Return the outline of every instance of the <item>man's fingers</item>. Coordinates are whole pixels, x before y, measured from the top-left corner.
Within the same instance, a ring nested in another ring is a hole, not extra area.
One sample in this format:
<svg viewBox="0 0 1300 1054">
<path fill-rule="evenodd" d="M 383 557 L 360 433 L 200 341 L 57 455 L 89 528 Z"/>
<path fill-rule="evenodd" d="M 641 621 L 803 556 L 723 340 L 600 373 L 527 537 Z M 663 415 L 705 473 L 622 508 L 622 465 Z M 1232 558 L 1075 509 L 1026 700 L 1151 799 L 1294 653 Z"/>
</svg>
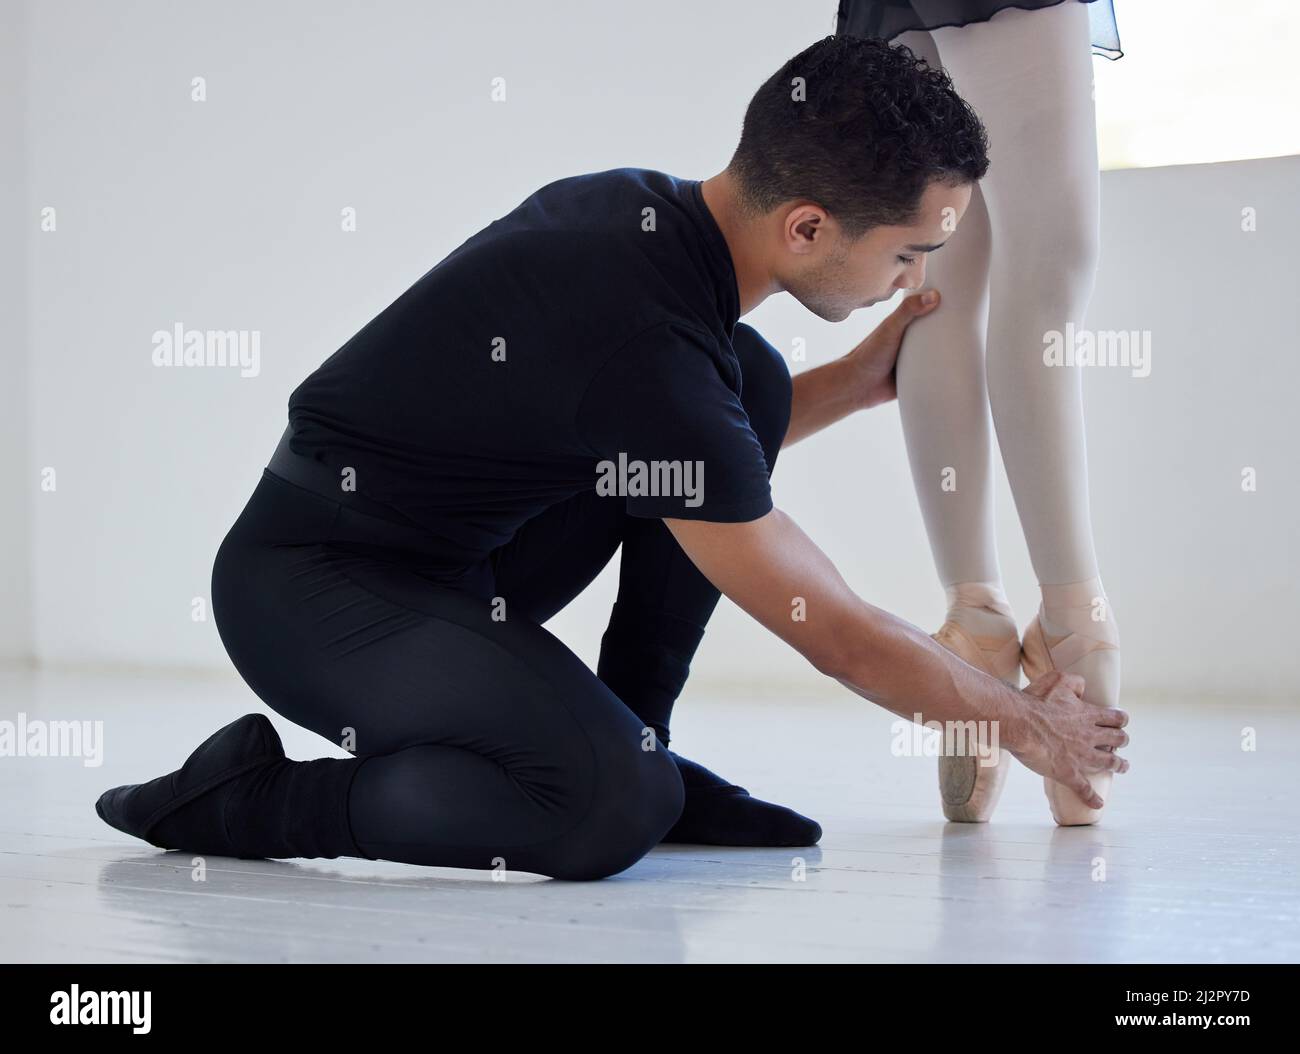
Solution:
<svg viewBox="0 0 1300 1054">
<path fill-rule="evenodd" d="M 1113 752 L 1114 748 L 1109 746 L 1097 746 L 1089 770 L 1093 772 L 1106 772 L 1123 773 L 1128 771 L 1130 762 Z"/>
<path fill-rule="evenodd" d="M 940 295 L 937 290 L 925 290 L 925 291 L 905 297 L 888 317 L 881 324 L 895 326 L 900 331 L 905 328 L 913 319 L 929 313 L 937 307 L 941 299 Z M 925 297 L 933 292 L 934 300 L 930 303 L 925 303 Z"/>
<path fill-rule="evenodd" d="M 1104 802 L 1092 787 L 1088 780 L 1084 777 L 1080 776 L 1070 785 L 1075 794 L 1090 808 L 1099 809 L 1103 807 Z"/>
<path fill-rule="evenodd" d="M 1098 710 L 1096 717 L 1096 725 L 1106 727 L 1124 728 L 1130 719 L 1127 712 L 1118 708 L 1103 708 Z"/>
<path fill-rule="evenodd" d="M 1062 683 L 1081 697 L 1085 689 L 1085 680 L 1081 675 L 1073 673 L 1063 673 L 1061 679 Z"/>
<path fill-rule="evenodd" d="M 899 311 L 903 312 L 905 319 L 925 314 L 937 307 L 940 300 L 940 295 L 937 290 L 930 289 L 906 298 L 900 304 Z"/>
</svg>

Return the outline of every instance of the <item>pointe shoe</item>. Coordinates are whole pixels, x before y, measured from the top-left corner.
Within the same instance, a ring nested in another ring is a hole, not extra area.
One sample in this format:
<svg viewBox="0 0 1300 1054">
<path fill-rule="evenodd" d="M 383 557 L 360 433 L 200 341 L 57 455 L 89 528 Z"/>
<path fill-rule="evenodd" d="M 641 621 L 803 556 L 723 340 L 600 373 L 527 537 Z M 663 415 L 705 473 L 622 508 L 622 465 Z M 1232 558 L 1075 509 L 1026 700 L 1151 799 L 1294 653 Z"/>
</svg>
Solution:
<svg viewBox="0 0 1300 1054">
<path fill-rule="evenodd" d="M 1116 644 L 1072 632 L 1061 635 L 1046 635 L 1040 624 L 1041 609 L 1026 627 L 1020 661 L 1026 676 L 1031 682 L 1049 671 L 1078 672 L 1088 657 L 1099 651 L 1119 649 Z M 1102 810 L 1089 807 L 1072 790 L 1047 777 L 1043 777 L 1045 793 L 1056 824 L 1063 826 L 1079 826 L 1095 824 L 1100 818 Z M 1088 773 L 1089 784 L 1103 800 L 1108 801 L 1113 772 Z M 1108 692 L 1104 685 L 1099 692 L 1095 680 L 1085 676 L 1085 701 L 1090 702 L 1114 694 L 1117 684 Z M 1117 681 L 1117 668 L 1114 672 Z"/>
<path fill-rule="evenodd" d="M 939 785 L 944 816 L 952 822 L 988 822 L 999 799 L 1010 767 L 1011 755 L 1005 748 L 998 747 L 997 761 L 993 765 L 983 764 L 988 760 L 977 755 L 940 755 L 939 760 Z M 1009 637 L 985 636 L 973 633 L 950 618 L 931 637 L 969 664 L 1015 688 L 1019 687 L 1020 657 L 1019 637 L 1013 632 Z M 1010 608 L 1004 613 L 1010 618 Z"/>
</svg>

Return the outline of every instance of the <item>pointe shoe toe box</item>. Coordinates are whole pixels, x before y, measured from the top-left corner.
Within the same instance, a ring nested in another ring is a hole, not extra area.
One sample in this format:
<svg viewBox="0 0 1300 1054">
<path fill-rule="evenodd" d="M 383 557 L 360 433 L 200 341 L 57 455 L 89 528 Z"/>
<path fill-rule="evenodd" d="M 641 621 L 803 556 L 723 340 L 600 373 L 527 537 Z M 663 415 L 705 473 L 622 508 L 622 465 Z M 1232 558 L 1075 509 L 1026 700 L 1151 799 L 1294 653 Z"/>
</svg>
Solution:
<svg viewBox="0 0 1300 1054">
<path fill-rule="evenodd" d="M 1021 665 L 1027 679 L 1032 682 L 1050 671 L 1069 672 L 1083 660 L 1097 651 L 1118 650 L 1117 644 L 1073 633 L 1048 638 L 1041 625 L 1039 616 L 1035 615 L 1025 630 L 1021 654 Z M 1055 822 L 1060 826 L 1086 826 L 1098 823 L 1103 811 L 1088 806 L 1069 788 L 1047 777 L 1043 777 L 1044 790 Z M 1108 796 L 1113 774 L 1109 771 L 1090 774 L 1089 781 L 1095 791 L 1104 799 Z"/>
<path fill-rule="evenodd" d="M 1008 752 L 999 748 L 997 763 L 985 766 L 979 757 L 968 755 L 944 755 L 939 757 L 939 783 L 942 807 L 946 819 L 953 822 L 980 823 L 989 821 L 1000 797 L 1010 765 Z M 976 634 L 950 619 L 931 637 L 965 662 L 1013 687 L 1019 688 L 1020 660 L 1020 643 L 1018 635 L 988 636 Z"/>
</svg>

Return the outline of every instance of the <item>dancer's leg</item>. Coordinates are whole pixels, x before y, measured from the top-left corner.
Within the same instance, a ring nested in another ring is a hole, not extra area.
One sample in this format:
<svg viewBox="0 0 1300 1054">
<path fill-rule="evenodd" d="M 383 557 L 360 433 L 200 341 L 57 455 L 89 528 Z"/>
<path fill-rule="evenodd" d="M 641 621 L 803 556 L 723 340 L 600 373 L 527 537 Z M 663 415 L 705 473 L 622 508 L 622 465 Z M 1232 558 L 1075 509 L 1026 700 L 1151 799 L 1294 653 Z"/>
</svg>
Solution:
<svg viewBox="0 0 1300 1054">
<path fill-rule="evenodd" d="M 1081 325 L 1094 283 L 1099 250 L 1099 183 L 1088 15 L 1082 3 L 1064 3 L 1039 10 L 1003 9 L 985 23 L 937 29 L 932 35 L 957 90 L 975 109 L 989 130 L 991 167 L 982 185 L 995 250 L 991 262 L 987 362 L 987 384 L 999 443 L 1034 568 L 1044 589 L 1039 618 L 1050 648 L 1069 641 L 1059 652 L 1086 681 L 1085 699 L 1103 705 L 1117 704 L 1119 687 L 1118 631 L 1102 586 L 1091 531 L 1081 376 L 1076 368 L 1044 364 L 1045 336 Z M 1059 822 L 1092 822 L 1096 812 L 1064 802 L 1049 788 Z M 1094 779 L 1103 798 L 1109 785 L 1109 772 Z"/>
<path fill-rule="evenodd" d="M 1093 287 L 1098 256 L 1099 182 L 1087 10 L 1077 2 L 1037 10 L 1003 9 L 985 23 L 934 30 L 934 40 L 958 91 L 977 111 L 989 131 L 991 166 L 982 186 L 992 228 L 991 300 L 988 330 L 988 388 L 1000 444 L 1035 569 L 1042 583 L 1070 582 L 1093 578 L 1098 571 L 1090 527 L 1080 372 L 1075 369 L 1043 365 L 1044 334 L 1081 322 Z"/>
<path fill-rule="evenodd" d="M 984 364 L 991 246 L 988 217 L 980 190 L 976 185 L 958 230 L 950 236 L 942 249 L 927 256 L 925 288 L 940 289 L 943 299 L 940 308 L 909 324 L 897 362 L 897 381 L 900 415 L 919 502 L 940 581 L 945 587 L 964 582 L 999 582 L 1000 576 L 994 529 L 993 442 Z M 929 32 L 911 30 L 896 39 L 937 68 L 941 63 Z"/>
<path fill-rule="evenodd" d="M 896 366 L 900 414 L 915 486 L 935 563 L 947 597 L 948 613 L 935 638 L 967 662 L 1016 686 L 1019 682 L 1019 639 L 1016 624 L 1002 587 L 995 541 L 993 444 L 985 377 L 985 351 L 991 246 L 988 215 L 977 185 L 959 228 L 926 262 L 926 287 L 939 288 L 944 299 L 939 309 L 909 325 Z M 981 764 L 978 754 L 939 758 L 939 784 L 944 813 L 951 821 L 978 822 L 991 818 L 1011 760 L 1000 751 L 995 765 Z M 896 40 L 937 68 L 941 63 L 933 38 L 923 30 L 903 33 Z"/>
</svg>

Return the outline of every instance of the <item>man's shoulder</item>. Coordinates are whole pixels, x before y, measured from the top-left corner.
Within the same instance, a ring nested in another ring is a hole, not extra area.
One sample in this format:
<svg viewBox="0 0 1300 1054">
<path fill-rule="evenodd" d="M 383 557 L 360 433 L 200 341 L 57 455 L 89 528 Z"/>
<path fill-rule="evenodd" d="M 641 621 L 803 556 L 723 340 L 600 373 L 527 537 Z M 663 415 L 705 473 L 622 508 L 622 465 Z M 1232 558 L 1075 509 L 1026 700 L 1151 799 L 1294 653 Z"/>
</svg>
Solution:
<svg viewBox="0 0 1300 1054">
<path fill-rule="evenodd" d="M 655 228 L 656 213 L 665 208 L 680 207 L 686 181 L 656 169 L 632 167 L 620 167 L 558 178 L 539 187 L 488 228 L 503 234 L 542 234 L 549 232 L 565 238 L 580 235 L 628 239 Z"/>
<path fill-rule="evenodd" d="M 679 178 L 661 170 L 635 166 L 620 166 L 602 170 L 575 174 L 558 178 L 539 187 L 531 196 L 541 195 L 553 191 L 567 193 L 575 191 L 616 194 L 640 191 L 667 196 L 676 194 L 683 181 Z"/>
</svg>

